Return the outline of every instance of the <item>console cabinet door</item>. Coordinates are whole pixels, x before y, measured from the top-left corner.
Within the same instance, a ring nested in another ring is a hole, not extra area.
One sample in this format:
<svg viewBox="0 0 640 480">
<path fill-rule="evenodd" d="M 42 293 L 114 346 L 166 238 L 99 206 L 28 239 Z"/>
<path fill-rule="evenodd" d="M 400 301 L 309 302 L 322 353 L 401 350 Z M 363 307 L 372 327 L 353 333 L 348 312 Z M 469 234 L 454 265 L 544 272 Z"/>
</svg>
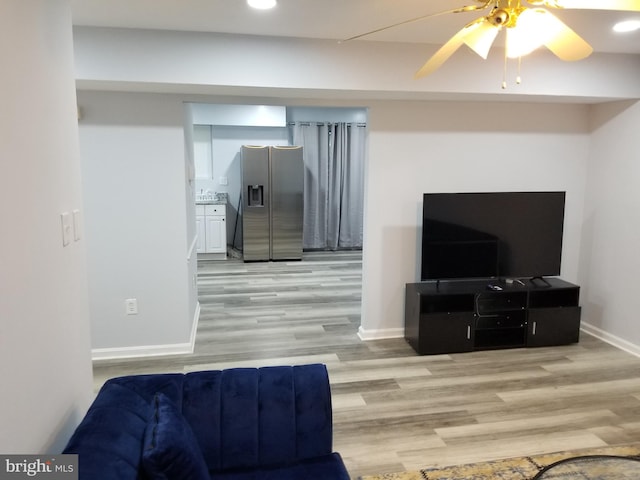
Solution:
<svg viewBox="0 0 640 480">
<path fill-rule="evenodd" d="M 581 307 L 578 306 L 574 307 L 542 308 L 533 308 L 528 311 L 528 319 L 527 346 L 532 347 L 564 345 L 578 342 L 579 338 L 580 320 Z"/>
<path fill-rule="evenodd" d="M 419 354 L 436 354 L 465 352 L 472 351 L 474 346 L 474 328 L 475 314 L 471 312 L 456 312 L 452 313 L 442 313 L 424 314 L 420 315 L 419 340 Z"/>
</svg>

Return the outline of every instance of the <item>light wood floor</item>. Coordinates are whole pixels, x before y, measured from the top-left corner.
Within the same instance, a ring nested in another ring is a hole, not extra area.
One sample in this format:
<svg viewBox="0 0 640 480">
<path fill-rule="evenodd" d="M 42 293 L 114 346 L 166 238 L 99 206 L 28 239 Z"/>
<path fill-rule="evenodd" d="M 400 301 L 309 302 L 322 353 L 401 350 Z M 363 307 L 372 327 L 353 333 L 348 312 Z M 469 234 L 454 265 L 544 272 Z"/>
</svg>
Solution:
<svg viewBox="0 0 640 480">
<path fill-rule="evenodd" d="M 361 342 L 356 334 L 360 319 L 361 257 L 358 251 L 338 254 L 305 254 L 303 261 L 282 263 L 201 262 L 199 266 L 199 287 L 201 314 L 194 354 L 141 360 L 99 361 L 94 368 L 96 388 L 107 378 L 134 373 L 179 372 L 220 368 L 322 362 L 328 365 L 332 385 L 334 416 L 334 449 L 341 453 L 353 479 L 361 475 L 415 469 L 571 449 L 640 442 L 640 359 L 583 333 L 579 344 L 563 347 L 474 352 L 466 354 L 419 356 L 401 339 Z"/>
</svg>

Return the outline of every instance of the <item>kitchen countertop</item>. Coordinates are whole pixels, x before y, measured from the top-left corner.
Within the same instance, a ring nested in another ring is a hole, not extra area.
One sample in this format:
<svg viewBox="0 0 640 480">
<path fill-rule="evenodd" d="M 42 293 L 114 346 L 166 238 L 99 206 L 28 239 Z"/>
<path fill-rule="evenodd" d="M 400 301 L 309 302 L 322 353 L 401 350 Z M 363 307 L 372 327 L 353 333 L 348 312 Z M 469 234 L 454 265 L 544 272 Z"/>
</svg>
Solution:
<svg viewBox="0 0 640 480">
<path fill-rule="evenodd" d="M 219 193 L 196 194 L 195 199 L 195 205 L 226 205 L 228 200 L 228 194 L 225 192 L 217 192 Z"/>
</svg>

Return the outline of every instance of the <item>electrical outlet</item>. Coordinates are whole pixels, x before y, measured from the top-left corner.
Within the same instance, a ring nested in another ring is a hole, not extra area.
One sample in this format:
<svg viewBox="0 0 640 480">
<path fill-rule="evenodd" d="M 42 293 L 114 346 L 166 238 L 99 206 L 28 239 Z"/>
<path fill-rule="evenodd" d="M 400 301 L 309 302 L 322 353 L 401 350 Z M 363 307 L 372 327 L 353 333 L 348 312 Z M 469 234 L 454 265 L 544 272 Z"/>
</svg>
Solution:
<svg viewBox="0 0 640 480">
<path fill-rule="evenodd" d="M 137 299 L 135 298 L 130 298 L 125 300 L 125 310 L 127 315 L 134 315 L 138 314 L 138 310 Z"/>
</svg>

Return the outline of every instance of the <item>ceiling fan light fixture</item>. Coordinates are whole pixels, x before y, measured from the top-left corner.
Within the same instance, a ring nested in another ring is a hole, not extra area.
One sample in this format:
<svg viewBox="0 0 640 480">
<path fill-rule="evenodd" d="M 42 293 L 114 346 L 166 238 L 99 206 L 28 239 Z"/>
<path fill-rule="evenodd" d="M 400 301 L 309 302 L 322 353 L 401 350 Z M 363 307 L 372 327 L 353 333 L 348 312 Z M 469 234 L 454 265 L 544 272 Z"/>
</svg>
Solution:
<svg viewBox="0 0 640 480">
<path fill-rule="evenodd" d="M 464 43 L 482 58 L 486 60 L 490 49 L 496 37 L 501 29 L 501 27 L 495 25 L 488 21 L 478 24 L 464 36 Z"/>
<path fill-rule="evenodd" d="M 519 15 L 515 26 L 507 29 L 507 57 L 512 58 L 517 58 L 528 55 L 541 46 L 546 44 L 552 39 L 560 34 L 562 30 L 562 25 L 554 21 L 555 17 L 547 11 L 543 9 L 527 9 Z"/>
<path fill-rule="evenodd" d="M 264 10 L 273 8 L 276 6 L 277 2 L 276 0 L 247 0 L 247 4 L 252 8 Z"/>
</svg>

